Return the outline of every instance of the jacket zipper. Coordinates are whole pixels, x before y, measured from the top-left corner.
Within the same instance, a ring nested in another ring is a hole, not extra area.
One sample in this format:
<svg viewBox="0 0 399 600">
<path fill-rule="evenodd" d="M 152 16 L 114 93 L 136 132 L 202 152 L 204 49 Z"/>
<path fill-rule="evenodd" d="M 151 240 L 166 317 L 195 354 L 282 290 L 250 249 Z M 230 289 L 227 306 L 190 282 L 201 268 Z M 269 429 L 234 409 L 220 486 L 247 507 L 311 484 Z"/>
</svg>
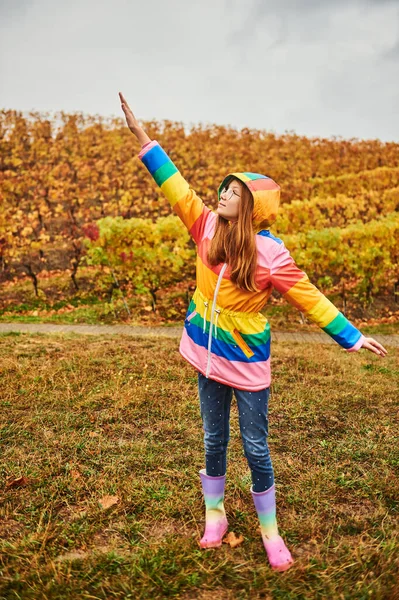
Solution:
<svg viewBox="0 0 399 600">
<path fill-rule="evenodd" d="M 207 361 L 206 376 L 208 379 L 210 370 L 211 362 L 211 348 L 212 338 L 213 320 L 214 316 L 217 297 L 220 287 L 223 275 L 227 267 L 227 263 L 224 263 L 222 268 L 219 274 L 214 294 L 211 312 L 209 333 L 208 342 L 208 350 Z"/>
</svg>

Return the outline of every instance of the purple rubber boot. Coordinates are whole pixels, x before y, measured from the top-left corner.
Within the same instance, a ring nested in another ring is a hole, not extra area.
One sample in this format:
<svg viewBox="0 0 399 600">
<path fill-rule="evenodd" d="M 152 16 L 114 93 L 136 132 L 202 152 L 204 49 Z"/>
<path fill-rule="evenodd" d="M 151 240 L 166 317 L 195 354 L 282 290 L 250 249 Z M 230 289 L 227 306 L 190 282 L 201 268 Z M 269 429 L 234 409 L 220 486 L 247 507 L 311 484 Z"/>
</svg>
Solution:
<svg viewBox="0 0 399 600">
<path fill-rule="evenodd" d="M 206 516 L 205 531 L 203 536 L 199 543 L 201 548 L 212 548 L 221 546 L 223 537 L 228 528 L 228 522 L 226 516 L 223 502 L 224 498 L 224 491 L 226 475 L 214 477 L 206 475 L 206 470 L 204 469 L 199 471 L 206 508 Z"/>
<path fill-rule="evenodd" d="M 272 569 L 278 571 L 284 571 L 290 568 L 294 562 L 290 553 L 278 532 L 276 517 L 275 486 L 274 483 L 270 488 L 263 492 L 253 492 L 251 485 L 251 492 L 259 520 L 263 543 Z"/>
</svg>

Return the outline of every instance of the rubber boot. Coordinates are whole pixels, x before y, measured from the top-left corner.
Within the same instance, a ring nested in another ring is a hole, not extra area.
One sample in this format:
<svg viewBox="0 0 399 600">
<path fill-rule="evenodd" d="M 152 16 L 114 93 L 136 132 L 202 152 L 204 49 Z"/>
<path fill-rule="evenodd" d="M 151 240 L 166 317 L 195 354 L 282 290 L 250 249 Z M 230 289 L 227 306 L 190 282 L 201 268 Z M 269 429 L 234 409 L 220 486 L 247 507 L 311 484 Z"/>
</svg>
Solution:
<svg viewBox="0 0 399 600">
<path fill-rule="evenodd" d="M 290 553 L 278 532 L 276 517 L 275 487 L 274 483 L 270 488 L 263 492 L 254 492 L 251 485 L 251 492 L 260 523 L 262 539 L 268 558 L 271 568 L 276 571 L 284 571 L 290 568 L 294 562 Z"/>
<path fill-rule="evenodd" d="M 214 477 L 206 475 L 206 470 L 204 469 L 199 471 L 206 508 L 206 514 L 205 531 L 203 536 L 199 543 L 201 548 L 212 548 L 221 546 L 223 537 L 228 528 L 228 523 L 225 512 L 223 500 L 224 500 L 224 491 L 226 475 Z"/>
</svg>

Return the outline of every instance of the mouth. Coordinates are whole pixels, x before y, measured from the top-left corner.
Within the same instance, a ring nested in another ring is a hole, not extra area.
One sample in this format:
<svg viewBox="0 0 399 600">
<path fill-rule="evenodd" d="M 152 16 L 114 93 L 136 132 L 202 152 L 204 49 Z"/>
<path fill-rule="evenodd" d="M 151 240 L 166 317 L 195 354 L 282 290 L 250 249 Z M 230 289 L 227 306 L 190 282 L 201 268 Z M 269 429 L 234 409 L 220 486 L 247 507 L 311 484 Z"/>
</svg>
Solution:
<svg viewBox="0 0 399 600">
<path fill-rule="evenodd" d="M 219 202 L 219 206 L 226 207 L 226 205 L 221 202 Z"/>
</svg>

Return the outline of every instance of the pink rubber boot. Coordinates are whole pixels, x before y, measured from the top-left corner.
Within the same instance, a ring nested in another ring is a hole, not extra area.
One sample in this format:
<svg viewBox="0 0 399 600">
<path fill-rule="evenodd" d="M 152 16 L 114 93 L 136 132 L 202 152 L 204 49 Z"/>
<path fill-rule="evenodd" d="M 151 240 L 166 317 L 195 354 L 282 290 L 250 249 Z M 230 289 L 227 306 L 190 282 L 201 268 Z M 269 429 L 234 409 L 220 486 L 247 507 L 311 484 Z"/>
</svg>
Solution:
<svg viewBox="0 0 399 600">
<path fill-rule="evenodd" d="M 294 562 L 290 553 L 278 532 L 276 517 L 275 486 L 274 483 L 270 488 L 263 492 L 253 492 L 251 485 L 251 492 L 259 520 L 263 543 L 272 569 L 276 571 L 284 571 L 290 568 Z"/>
<path fill-rule="evenodd" d="M 206 475 L 206 470 L 203 469 L 199 471 L 204 497 L 206 509 L 206 516 L 205 531 L 200 543 L 200 548 L 207 548 L 220 547 L 222 544 L 222 539 L 228 528 L 228 522 L 226 516 L 223 502 L 224 498 L 224 491 L 226 475 L 215 477 Z"/>
</svg>

